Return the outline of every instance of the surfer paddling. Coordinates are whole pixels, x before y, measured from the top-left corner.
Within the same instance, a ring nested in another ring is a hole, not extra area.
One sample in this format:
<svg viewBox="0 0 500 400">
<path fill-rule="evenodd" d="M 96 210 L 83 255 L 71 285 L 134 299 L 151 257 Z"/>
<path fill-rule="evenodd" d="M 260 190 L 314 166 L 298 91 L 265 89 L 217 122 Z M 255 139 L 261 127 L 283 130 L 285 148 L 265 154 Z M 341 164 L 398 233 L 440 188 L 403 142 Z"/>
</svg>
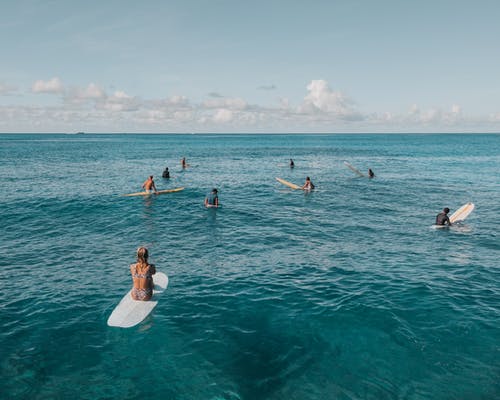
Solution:
<svg viewBox="0 0 500 400">
<path fill-rule="evenodd" d="M 206 197 L 204 201 L 205 208 L 206 207 L 219 207 L 218 192 L 218 191 L 215 187 Z"/>
<path fill-rule="evenodd" d="M 306 180 L 304 184 L 301 188 L 301 189 L 306 190 L 311 190 L 315 188 L 315 185 L 311 182 L 310 177 L 306 177 Z"/>
<path fill-rule="evenodd" d="M 437 215 L 435 225 L 444 226 L 442 225 L 447 225 L 451 226 L 452 224 L 448 216 L 448 214 L 450 210 L 448 207 L 445 207 L 442 212 Z"/>
<path fill-rule="evenodd" d="M 142 301 L 146 301 L 150 300 L 153 294 L 153 280 L 152 276 L 156 273 L 155 265 L 148 263 L 148 251 L 146 247 L 139 247 L 137 250 L 137 263 L 130 265 L 130 270 L 133 282 L 133 287 L 131 291 L 131 297 L 135 300 Z"/>
<path fill-rule="evenodd" d="M 155 192 L 153 193 L 158 193 L 153 178 L 152 174 L 143 184 L 142 187 L 146 192 L 150 193 L 153 191 Z"/>
</svg>

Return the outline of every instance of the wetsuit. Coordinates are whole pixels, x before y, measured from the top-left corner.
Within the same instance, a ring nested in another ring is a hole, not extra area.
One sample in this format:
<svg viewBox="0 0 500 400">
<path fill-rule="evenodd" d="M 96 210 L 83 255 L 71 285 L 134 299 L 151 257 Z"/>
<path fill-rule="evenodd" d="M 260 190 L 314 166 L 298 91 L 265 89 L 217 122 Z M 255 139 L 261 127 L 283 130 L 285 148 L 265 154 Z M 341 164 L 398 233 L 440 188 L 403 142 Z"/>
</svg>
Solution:
<svg viewBox="0 0 500 400">
<path fill-rule="evenodd" d="M 168 170 L 165 170 L 163 173 L 162 177 L 165 178 L 170 178 L 170 174 Z"/>
<path fill-rule="evenodd" d="M 451 222 L 447 214 L 443 212 L 442 212 L 436 216 L 436 220 L 435 224 L 438 225 L 445 225 L 446 223 L 451 226 Z"/>
</svg>

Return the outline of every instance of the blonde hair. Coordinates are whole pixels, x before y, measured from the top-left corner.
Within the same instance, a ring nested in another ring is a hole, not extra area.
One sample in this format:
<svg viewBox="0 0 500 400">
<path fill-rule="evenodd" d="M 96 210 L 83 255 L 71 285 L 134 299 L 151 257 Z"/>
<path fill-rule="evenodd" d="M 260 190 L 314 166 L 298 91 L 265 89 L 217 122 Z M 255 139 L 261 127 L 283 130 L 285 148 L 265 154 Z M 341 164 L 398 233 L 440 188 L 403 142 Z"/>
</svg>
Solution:
<svg viewBox="0 0 500 400">
<path fill-rule="evenodd" d="M 148 258 L 149 254 L 148 253 L 148 249 L 145 247 L 139 247 L 137 250 L 137 265 L 141 267 L 144 267 L 148 265 Z"/>
</svg>

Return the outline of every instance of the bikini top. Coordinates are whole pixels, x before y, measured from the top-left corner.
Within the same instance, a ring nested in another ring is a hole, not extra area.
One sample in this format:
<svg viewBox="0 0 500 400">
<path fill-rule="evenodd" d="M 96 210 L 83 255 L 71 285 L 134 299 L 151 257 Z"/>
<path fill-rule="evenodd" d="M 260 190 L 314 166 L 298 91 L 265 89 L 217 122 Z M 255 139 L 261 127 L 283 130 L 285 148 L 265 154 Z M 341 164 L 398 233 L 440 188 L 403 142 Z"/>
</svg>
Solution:
<svg viewBox="0 0 500 400">
<path fill-rule="evenodd" d="M 132 273 L 132 277 L 135 278 L 137 278 L 148 279 L 152 277 L 152 275 L 150 271 L 149 264 L 147 271 L 144 273 L 139 273 L 137 270 L 137 264 L 135 264 L 134 267 L 134 272 Z"/>
</svg>

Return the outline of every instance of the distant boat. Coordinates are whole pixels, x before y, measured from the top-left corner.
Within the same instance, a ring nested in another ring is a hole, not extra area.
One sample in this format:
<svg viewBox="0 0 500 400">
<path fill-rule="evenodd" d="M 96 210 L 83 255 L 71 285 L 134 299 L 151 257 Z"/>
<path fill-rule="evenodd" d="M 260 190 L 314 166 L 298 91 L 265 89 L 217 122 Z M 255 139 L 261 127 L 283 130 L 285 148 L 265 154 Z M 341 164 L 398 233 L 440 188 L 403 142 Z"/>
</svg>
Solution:
<svg viewBox="0 0 500 400">
<path fill-rule="evenodd" d="M 78 135 L 82 135 L 85 133 L 81 131 L 76 133 Z"/>
</svg>

